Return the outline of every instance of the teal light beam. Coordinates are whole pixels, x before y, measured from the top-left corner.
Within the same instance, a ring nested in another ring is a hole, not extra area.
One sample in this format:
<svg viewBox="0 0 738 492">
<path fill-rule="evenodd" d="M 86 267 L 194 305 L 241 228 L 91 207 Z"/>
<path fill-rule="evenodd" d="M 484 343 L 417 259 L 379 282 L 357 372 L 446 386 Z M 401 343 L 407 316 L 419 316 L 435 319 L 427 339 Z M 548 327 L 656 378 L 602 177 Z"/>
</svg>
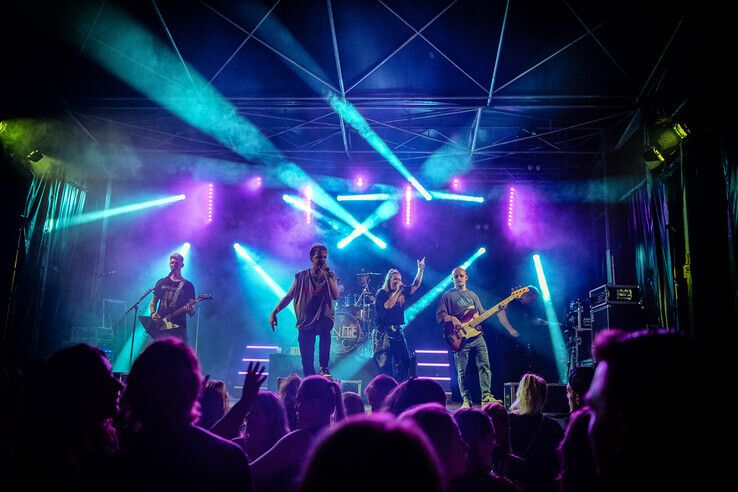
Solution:
<svg viewBox="0 0 738 492">
<path fill-rule="evenodd" d="M 343 249 L 358 236 L 365 234 L 371 229 L 377 225 L 387 220 L 398 213 L 399 209 L 398 201 L 393 200 L 391 201 L 386 201 L 379 206 L 365 221 L 348 236 L 341 240 L 337 245 L 339 249 Z M 386 249 L 387 246 L 385 242 L 380 240 L 382 242 L 377 244 L 381 249 Z"/>
<path fill-rule="evenodd" d="M 445 278 L 414 303 L 407 308 L 405 312 L 406 318 L 406 324 L 410 324 L 413 320 L 437 298 L 445 292 L 449 288 L 453 281 L 449 272 Z M 459 266 L 460 268 L 467 269 L 480 257 L 487 252 L 486 247 L 480 247 L 475 253 Z"/>
<path fill-rule="evenodd" d="M 337 201 L 382 201 L 389 200 L 392 196 L 386 193 L 377 193 L 373 194 L 368 194 L 346 195 L 340 195 L 336 196 Z"/>
<path fill-rule="evenodd" d="M 313 202 L 352 227 L 357 228 L 360 224 L 352 215 L 313 181 L 308 174 L 284 156 L 258 128 L 239 114 L 238 109 L 229 102 L 192 67 L 185 70 L 179 58 L 153 35 L 122 11 L 112 6 L 107 6 L 104 14 L 95 23 L 95 11 L 89 10 L 87 18 L 78 17 L 74 32 L 69 33 L 79 46 L 83 45 L 89 32 L 89 41 L 85 52 L 102 66 L 128 84 L 165 108 L 173 114 L 212 137 L 223 145 L 249 160 L 260 164 L 267 168 L 276 179 L 295 190 L 302 190 L 307 184 L 313 187 Z M 376 243 L 378 238 L 366 232 L 370 239 Z M 200 90 L 193 88 L 192 79 Z"/>
<path fill-rule="evenodd" d="M 568 382 L 567 364 L 568 360 L 568 356 L 559 323 L 551 298 L 540 257 L 538 254 L 534 254 L 533 259 L 538 279 L 545 311 L 547 319 L 551 342 L 560 382 L 564 383 Z"/>
<path fill-rule="evenodd" d="M 326 224 L 332 229 L 338 232 L 348 231 L 351 229 L 346 225 L 324 214 L 318 210 L 313 209 L 311 211 L 313 218 Z M 309 211 L 306 203 L 302 198 L 288 194 L 283 194 L 282 198 L 287 203 L 296 209 L 305 212 Z"/>
<path fill-rule="evenodd" d="M 484 203 L 485 200 L 484 197 L 478 196 L 463 195 L 437 191 L 431 191 L 430 193 L 433 198 L 443 200 L 462 201 L 469 202 Z"/>
<path fill-rule="evenodd" d="M 178 195 L 117 207 L 106 210 L 85 213 L 66 219 L 60 221 L 48 220 L 47 227 L 48 230 L 54 230 L 83 224 L 115 216 L 134 212 L 149 208 L 171 204 L 180 201 L 185 200 L 186 196 L 185 194 Z"/>
<path fill-rule="evenodd" d="M 346 122 L 350 125 L 384 158 L 429 202 L 432 198 L 431 194 L 424 188 L 386 144 L 372 129 L 368 123 L 355 107 L 344 98 L 339 97 L 337 94 L 329 94 L 327 98 L 331 106 L 338 115 Z"/>
</svg>

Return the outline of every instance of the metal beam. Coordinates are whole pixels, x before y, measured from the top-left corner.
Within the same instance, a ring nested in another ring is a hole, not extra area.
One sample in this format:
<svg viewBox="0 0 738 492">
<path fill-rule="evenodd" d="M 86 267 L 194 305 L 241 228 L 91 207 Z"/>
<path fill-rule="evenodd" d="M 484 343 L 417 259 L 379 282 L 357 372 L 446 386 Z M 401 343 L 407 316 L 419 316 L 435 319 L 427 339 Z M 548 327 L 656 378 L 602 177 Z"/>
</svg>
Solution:
<svg viewBox="0 0 738 492">
<path fill-rule="evenodd" d="M 382 0 L 378 0 L 383 6 L 393 14 L 402 22 L 412 30 L 417 33 L 417 35 L 436 51 L 472 82 L 481 89 L 486 92 L 486 88 L 464 70 L 448 56 L 433 43 L 403 18 L 393 10 Z"/>
<path fill-rule="evenodd" d="M 320 83 L 324 85 L 335 92 L 338 90 L 328 82 L 305 67 L 304 66 L 262 40 L 252 32 L 244 28 L 202 0 L 199 2 L 235 27 L 245 33 L 250 35 L 253 39 L 261 44 L 265 47 L 310 76 Z"/>
<path fill-rule="evenodd" d="M 504 35 L 505 30 L 508 17 L 509 8 L 510 4 L 510 0 L 507 0 L 500 34 L 493 72 L 492 78 L 490 84 L 486 106 L 490 107 L 492 96 L 496 79 L 501 52 Z"/>
<path fill-rule="evenodd" d="M 427 28 L 449 9 L 459 0 L 454 0 L 438 14 L 434 17 L 412 36 L 376 65 L 350 87 L 346 90 L 346 94 L 354 88 L 373 73 L 391 58 L 405 46 L 408 44 L 423 31 Z"/>
<path fill-rule="evenodd" d="M 332 39 L 334 55 L 338 77 L 341 98 L 345 100 L 345 91 L 338 46 L 332 7 L 331 0 L 326 0 Z M 339 120 L 345 152 L 350 161 L 352 160 L 349 150 L 346 126 L 343 118 L 339 116 Z"/>
<path fill-rule="evenodd" d="M 281 0 L 276 0 L 272 7 L 271 7 L 259 21 L 251 33 L 249 33 L 243 41 L 239 45 L 234 51 L 231 55 L 221 66 L 215 73 L 203 88 L 203 89 L 211 84 L 219 75 L 222 71 L 230 62 L 245 44 L 252 37 L 252 33 L 255 33 L 271 13 L 274 10 Z"/>
<path fill-rule="evenodd" d="M 522 77 L 548 61 L 564 51 L 578 42 L 588 36 L 589 33 L 585 33 L 561 48 L 555 52 L 534 65 L 493 91 L 493 93 L 498 91 L 506 87 Z M 610 18 L 597 25 L 592 31 L 599 29 L 611 20 Z"/>
</svg>

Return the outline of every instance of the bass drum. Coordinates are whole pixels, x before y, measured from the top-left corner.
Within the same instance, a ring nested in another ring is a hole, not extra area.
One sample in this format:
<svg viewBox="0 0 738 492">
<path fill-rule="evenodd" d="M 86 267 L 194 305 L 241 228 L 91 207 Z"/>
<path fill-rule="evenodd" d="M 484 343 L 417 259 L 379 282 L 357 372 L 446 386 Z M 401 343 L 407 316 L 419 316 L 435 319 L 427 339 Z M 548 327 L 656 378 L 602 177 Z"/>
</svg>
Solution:
<svg viewBox="0 0 738 492">
<path fill-rule="evenodd" d="M 335 314 L 332 336 L 331 352 L 335 354 L 345 354 L 350 352 L 356 348 L 362 340 L 362 327 L 358 319 L 346 310 L 337 310 Z"/>
</svg>

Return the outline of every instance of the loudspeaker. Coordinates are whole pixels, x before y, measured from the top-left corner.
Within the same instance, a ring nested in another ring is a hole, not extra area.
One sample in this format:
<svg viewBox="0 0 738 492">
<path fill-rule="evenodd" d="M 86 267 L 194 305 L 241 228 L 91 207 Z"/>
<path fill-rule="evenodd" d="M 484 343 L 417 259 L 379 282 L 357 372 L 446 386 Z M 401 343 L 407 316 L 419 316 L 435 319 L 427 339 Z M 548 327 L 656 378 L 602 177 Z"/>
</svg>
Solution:
<svg viewBox="0 0 738 492">
<path fill-rule="evenodd" d="M 271 353 L 269 356 L 269 371 L 267 383 L 268 390 L 276 392 L 278 389 L 278 379 L 286 377 L 293 373 L 297 374 L 302 378 L 302 364 L 300 356 L 280 353 Z"/>
<path fill-rule="evenodd" d="M 642 308 L 641 304 L 605 304 L 591 309 L 593 337 L 595 337 L 600 330 L 607 329 L 620 329 L 628 331 L 636 331 L 644 328 L 642 325 Z"/>
<path fill-rule="evenodd" d="M 566 384 L 551 383 L 547 385 L 547 398 L 543 409 L 543 413 L 556 414 L 565 414 L 569 413 L 569 407 L 566 390 Z M 508 410 L 515 400 L 517 393 L 519 382 L 509 382 L 504 384 L 504 405 Z"/>
</svg>

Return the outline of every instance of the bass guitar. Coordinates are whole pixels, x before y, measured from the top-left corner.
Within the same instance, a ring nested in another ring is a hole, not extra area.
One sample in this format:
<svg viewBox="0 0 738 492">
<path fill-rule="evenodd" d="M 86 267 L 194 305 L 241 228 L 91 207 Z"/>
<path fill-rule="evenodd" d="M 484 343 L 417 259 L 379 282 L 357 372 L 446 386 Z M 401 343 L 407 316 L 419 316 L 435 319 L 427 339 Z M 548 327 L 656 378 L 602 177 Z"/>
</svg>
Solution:
<svg viewBox="0 0 738 492">
<path fill-rule="evenodd" d="M 515 290 L 506 298 L 491 308 L 479 314 L 474 306 L 471 306 L 458 318 L 461 323 L 461 326 L 456 326 L 450 321 L 444 323 L 444 338 L 446 342 L 453 351 L 458 352 L 464 347 L 468 340 L 481 334 L 482 332 L 480 325 L 491 316 L 506 308 L 508 304 L 514 300 L 522 297 L 536 288 L 529 286 Z"/>
<path fill-rule="evenodd" d="M 196 304 L 205 300 L 212 300 L 212 296 L 208 294 L 201 294 L 195 299 L 188 302 L 188 303 L 158 319 L 155 319 L 149 316 L 139 316 L 139 319 L 147 333 L 155 340 L 167 336 L 169 331 L 179 328 L 181 326 L 171 321 Z"/>
</svg>

